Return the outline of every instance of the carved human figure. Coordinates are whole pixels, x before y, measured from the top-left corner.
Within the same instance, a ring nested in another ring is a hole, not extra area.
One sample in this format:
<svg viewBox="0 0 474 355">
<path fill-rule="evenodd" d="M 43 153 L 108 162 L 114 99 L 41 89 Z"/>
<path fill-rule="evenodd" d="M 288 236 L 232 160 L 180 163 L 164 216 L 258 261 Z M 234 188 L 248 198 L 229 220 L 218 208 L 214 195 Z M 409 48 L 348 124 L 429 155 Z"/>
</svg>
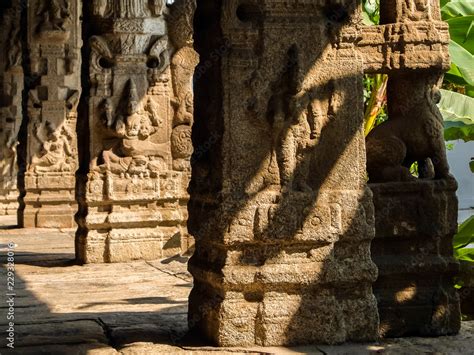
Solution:
<svg viewBox="0 0 474 355">
<path fill-rule="evenodd" d="M 7 53 L 8 57 L 8 65 L 7 70 L 12 67 L 16 66 L 21 65 L 22 52 L 21 45 L 20 33 L 21 27 L 13 25 L 13 12 L 10 12 L 10 15 L 7 14 L 7 19 L 9 19 L 10 31 L 8 37 L 8 49 Z"/>
<path fill-rule="evenodd" d="M 403 13 L 407 15 L 410 20 L 415 21 L 419 21 L 425 19 L 431 20 L 432 18 L 431 0 L 405 0 L 402 5 L 403 7 Z"/>
<path fill-rule="evenodd" d="M 36 129 L 36 135 L 42 144 L 42 151 L 39 155 L 33 156 L 29 169 L 38 173 L 43 172 L 61 172 L 74 170 L 75 166 L 75 162 L 74 158 L 77 152 L 70 145 L 69 140 L 73 136 L 67 127 L 63 125 L 56 129 L 52 128 L 51 125 L 47 129 L 46 124 L 41 124 Z M 44 130 L 48 130 L 47 137 L 45 138 Z"/>
<path fill-rule="evenodd" d="M 312 93 L 302 88 L 302 81 L 298 76 L 298 57 L 297 49 L 292 47 L 288 52 L 288 60 L 286 69 L 282 77 L 273 87 L 274 93 L 269 102 L 267 112 L 267 118 L 272 129 L 272 154 L 271 165 L 277 164 L 280 176 L 280 183 L 283 191 L 290 191 L 295 189 L 305 192 L 310 192 L 311 188 L 307 184 L 311 156 L 311 152 L 316 143 L 316 139 L 320 136 L 323 119 L 323 111 L 320 101 L 312 97 Z"/>
<path fill-rule="evenodd" d="M 13 126 L 9 128 L 4 128 L 2 137 L 2 141 L 0 145 L 0 172 L 1 176 L 13 176 L 17 160 L 17 147 L 19 143 Z M 4 125 L 6 122 L 15 120 L 12 117 L 11 110 L 6 107 L 4 108 L 0 108 L 0 123 Z"/>
<path fill-rule="evenodd" d="M 66 1 L 65 6 L 62 0 L 47 0 L 49 1 L 40 2 L 37 13 L 41 17 L 41 21 L 39 25 L 39 32 L 48 31 L 67 31 L 69 26 L 71 23 L 71 17 L 70 4 Z"/>
<path fill-rule="evenodd" d="M 148 156 L 157 156 L 165 159 L 168 154 L 168 149 L 167 144 L 161 144 L 152 142 L 150 138 L 163 123 L 159 113 L 159 109 L 150 97 L 144 109 L 142 109 L 138 101 L 136 89 L 134 82 L 131 79 L 128 84 L 129 88 L 129 99 L 126 113 L 126 117 L 120 116 L 117 119 L 115 125 L 115 135 L 120 139 L 119 144 L 113 148 L 102 153 L 105 169 L 117 173 L 131 172 L 130 169 Z M 105 109 L 106 115 L 110 115 L 112 102 L 105 100 Z M 108 116 L 106 125 L 110 127 L 111 118 Z"/>
</svg>

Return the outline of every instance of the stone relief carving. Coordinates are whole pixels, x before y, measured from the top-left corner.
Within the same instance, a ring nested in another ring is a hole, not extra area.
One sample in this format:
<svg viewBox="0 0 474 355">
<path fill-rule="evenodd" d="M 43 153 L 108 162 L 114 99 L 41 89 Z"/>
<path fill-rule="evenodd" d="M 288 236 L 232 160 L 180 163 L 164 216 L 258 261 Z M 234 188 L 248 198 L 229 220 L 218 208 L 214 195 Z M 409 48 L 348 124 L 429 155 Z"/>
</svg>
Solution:
<svg viewBox="0 0 474 355">
<path fill-rule="evenodd" d="M 267 118 L 272 134 L 272 157 L 270 163 L 270 172 L 276 166 L 278 167 L 280 183 L 283 191 L 296 190 L 309 193 L 313 190 L 308 186 L 311 159 L 306 158 L 313 154 L 316 147 L 319 143 L 323 129 L 330 119 L 332 107 L 332 97 L 334 93 L 334 82 L 330 83 L 326 89 L 316 88 L 309 90 L 302 87 L 303 83 L 297 78 L 298 63 L 296 47 L 292 47 L 288 52 L 286 65 L 281 78 L 273 84 L 272 89 L 273 93 L 268 103 L 267 112 Z"/>
<path fill-rule="evenodd" d="M 2 24 L 2 30 L 0 34 L 0 215 L 7 214 L 15 214 L 18 207 L 18 200 L 19 194 L 17 189 L 18 161 L 17 157 L 18 135 L 22 119 L 22 93 L 24 85 L 24 78 L 22 64 L 22 54 L 21 27 L 20 23 L 21 19 L 21 4 L 13 2 L 11 7 L 2 9 L 0 16 L 0 20 Z"/>
<path fill-rule="evenodd" d="M 184 214 L 187 196 L 185 191 L 190 172 L 190 161 L 192 153 L 191 128 L 193 121 L 193 106 L 192 75 L 199 58 L 192 47 L 192 16 L 195 5 L 194 1 L 178 1 L 167 7 L 165 1 L 132 1 L 122 0 L 113 3 L 108 1 L 94 1 L 91 20 L 102 24 L 88 42 L 91 50 L 89 70 L 91 92 L 89 116 L 91 136 L 91 155 L 85 200 L 91 215 L 95 215 L 95 201 L 107 203 L 120 199 L 121 203 L 137 211 L 136 223 L 137 233 L 142 229 L 153 228 L 159 231 L 164 228 L 159 223 L 167 223 L 185 231 L 184 219 L 155 218 L 151 223 L 149 213 L 163 214 L 164 199 L 172 200 L 177 214 Z M 166 252 L 161 246 L 151 249 L 147 241 L 137 241 L 137 255 L 131 256 L 121 251 L 126 245 L 110 238 L 127 225 L 118 223 L 122 217 L 107 223 L 111 232 L 102 236 L 103 244 L 83 248 L 80 258 L 84 262 L 108 262 L 136 258 L 155 258 Z M 83 245 L 94 242 L 88 236 L 99 233 L 93 224 L 88 224 L 86 230 L 81 236 Z M 111 242 L 118 252 L 106 256 L 100 249 Z M 152 209 L 144 208 L 143 200 L 155 203 Z M 161 239 L 151 238 L 149 243 L 162 243 Z M 169 234 L 160 232 L 163 238 L 168 238 Z M 186 238 L 184 231 L 180 238 Z"/>
<path fill-rule="evenodd" d="M 73 142 L 75 133 L 65 123 L 58 127 L 54 127 L 48 120 L 34 126 L 35 136 L 41 144 L 42 148 L 40 152 L 32 157 L 31 163 L 28 169 L 33 172 L 39 173 L 52 172 L 67 172 L 74 173 L 77 167 L 77 149 L 71 146 L 71 142 Z"/>
<path fill-rule="evenodd" d="M 0 145 L 2 148 L 0 152 L 0 176 L 5 177 L 16 178 L 15 174 L 17 170 L 16 163 L 17 165 L 17 147 L 19 143 L 17 139 L 17 129 L 15 126 L 15 119 L 9 107 L 2 107 L 0 110 L 0 133 L 1 141 Z"/>
<path fill-rule="evenodd" d="M 367 138 L 367 166 L 370 182 L 397 181 L 409 181 L 415 179 L 410 172 L 410 168 L 414 162 L 418 162 L 420 178 L 433 178 L 440 179 L 449 177 L 449 167 L 446 156 L 443 134 L 443 119 L 436 105 L 440 101 L 439 77 L 431 75 L 419 76 L 415 79 L 409 79 L 409 73 L 389 80 L 389 120 L 374 129 Z M 409 87 L 410 91 L 405 90 Z"/>
<path fill-rule="evenodd" d="M 37 30 L 40 32 L 57 31 L 66 32 L 71 30 L 72 22 L 72 15 L 70 7 L 71 3 L 67 0 L 47 0 L 43 1 L 37 2 L 37 9 L 36 14 L 39 18 Z"/>
<path fill-rule="evenodd" d="M 22 222 L 25 227 L 73 227 L 76 202 L 74 197 L 75 183 L 75 172 L 78 166 L 77 137 L 76 130 L 77 112 L 81 91 L 81 49 L 82 45 L 81 26 L 82 0 L 30 0 L 28 8 L 28 43 L 30 54 L 30 71 L 37 80 L 32 81 L 28 90 L 27 112 L 29 117 L 28 134 L 27 164 L 25 178 L 25 209 L 22 213 Z"/>
</svg>

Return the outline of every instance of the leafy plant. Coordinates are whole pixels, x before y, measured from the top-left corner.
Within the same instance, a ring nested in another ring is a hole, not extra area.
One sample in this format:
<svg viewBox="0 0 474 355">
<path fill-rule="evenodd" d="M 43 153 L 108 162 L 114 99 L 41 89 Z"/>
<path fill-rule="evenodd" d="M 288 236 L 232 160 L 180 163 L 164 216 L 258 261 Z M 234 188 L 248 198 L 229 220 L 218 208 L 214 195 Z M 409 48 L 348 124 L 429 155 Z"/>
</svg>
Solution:
<svg viewBox="0 0 474 355">
<path fill-rule="evenodd" d="M 451 39 L 449 49 L 452 61 L 451 69 L 445 76 L 444 88 L 449 90 L 442 90 L 443 97 L 439 105 L 441 111 L 445 120 L 445 139 L 448 141 L 461 139 L 466 142 L 474 140 L 474 1 L 456 0 L 441 0 L 442 9 L 441 7 L 442 17 L 449 25 Z"/>
<path fill-rule="evenodd" d="M 459 226 L 458 231 L 455 237 L 454 242 L 455 255 L 458 260 L 462 260 L 470 262 L 474 262 L 474 215 L 467 220 Z"/>
</svg>

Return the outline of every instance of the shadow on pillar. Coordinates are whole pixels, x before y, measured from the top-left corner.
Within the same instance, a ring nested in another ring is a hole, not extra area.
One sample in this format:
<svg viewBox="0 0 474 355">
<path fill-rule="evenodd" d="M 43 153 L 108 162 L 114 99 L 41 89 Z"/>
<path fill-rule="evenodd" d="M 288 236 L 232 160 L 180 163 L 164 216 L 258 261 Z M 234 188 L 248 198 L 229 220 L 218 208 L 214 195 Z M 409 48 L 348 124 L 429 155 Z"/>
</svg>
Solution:
<svg viewBox="0 0 474 355">
<path fill-rule="evenodd" d="M 213 1 L 200 1 L 195 19 L 195 43 L 202 60 L 195 74 L 195 98 L 196 121 L 193 131 L 194 155 L 188 227 L 196 239 L 196 250 L 188 266 L 195 279 L 190 297 L 188 327 L 200 332 L 219 346 L 248 345 L 285 345 L 376 340 L 378 328 L 377 306 L 371 287 L 377 276 L 376 268 L 370 257 L 370 241 L 374 237 L 372 193 L 365 186 L 365 157 L 362 130 L 362 64 L 352 57 L 352 50 L 326 61 L 322 58 L 342 36 L 341 29 L 356 8 L 332 6 L 317 9 L 307 4 L 295 4 L 295 12 L 284 16 L 298 17 L 293 26 L 285 28 L 276 8 L 251 1 L 245 3 Z"/>
</svg>

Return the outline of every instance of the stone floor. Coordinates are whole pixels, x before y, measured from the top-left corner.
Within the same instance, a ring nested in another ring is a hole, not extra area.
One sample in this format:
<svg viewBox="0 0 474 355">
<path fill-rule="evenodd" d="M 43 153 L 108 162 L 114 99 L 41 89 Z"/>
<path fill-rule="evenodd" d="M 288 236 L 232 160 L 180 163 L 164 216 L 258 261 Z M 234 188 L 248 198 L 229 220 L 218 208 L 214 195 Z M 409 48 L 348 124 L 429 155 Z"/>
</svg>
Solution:
<svg viewBox="0 0 474 355">
<path fill-rule="evenodd" d="M 436 339 L 416 338 L 396 339 L 375 344 L 332 346 L 318 346 L 291 348 L 238 348 L 220 349 L 208 346 L 203 339 L 187 334 L 186 324 L 187 298 L 192 285 L 192 279 L 186 271 L 186 258 L 178 258 L 148 262 L 138 262 L 119 264 L 78 266 L 73 264 L 74 252 L 74 231 L 44 230 L 21 230 L 10 227 L 16 222 L 10 217 L 0 217 L 0 285 L 0 297 L 4 298 L 0 304 L 0 354 L 173 354 L 177 353 L 200 354 L 296 354 L 300 353 L 319 354 L 474 354 L 474 322 L 465 322 L 461 335 Z M 6 260 L 7 244 L 15 242 L 15 350 L 5 349 L 8 320 Z"/>
</svg>

